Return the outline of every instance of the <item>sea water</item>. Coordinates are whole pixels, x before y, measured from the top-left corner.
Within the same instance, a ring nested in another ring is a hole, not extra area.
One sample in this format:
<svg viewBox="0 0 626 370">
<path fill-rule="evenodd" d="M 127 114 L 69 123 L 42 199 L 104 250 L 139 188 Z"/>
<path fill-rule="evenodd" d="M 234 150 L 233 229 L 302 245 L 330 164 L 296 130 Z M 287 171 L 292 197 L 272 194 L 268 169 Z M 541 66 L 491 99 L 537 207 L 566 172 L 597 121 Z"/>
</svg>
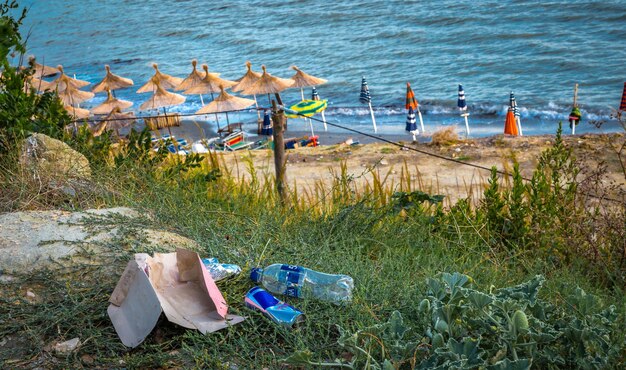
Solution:
<svg viewBox="0 0 626 370">
<path fill-rule="evenodd" d="M 367 78 L 380 133 L 400 134 L 404 132 L 406 113 L 404 109 L 406 81 L 412 84 L 428 132 L 447 126 L 456 126 L 462 133 L 464 124 L 456 107 L 457 87 L 460 82 L 465 88 L 472 137 L 502 133 L 510 92 L 515 91 L 525 134 L 553 133 L 559 120 L 566 120 L 572 104 L 574 83 L 579 83 L 578 101 L 583 113 L 583 121 L 577 128 L 577 133 L 619 131 L 616 120 L 611 119 L 611 109 L 619 106 L 626 69 L 626 1 L 497 1 L 485 0 L 463 1 L 386 1 L 364 0 L 322 2 L 318 1 L 267 1 L 107 0 L 29 0 L 20 3 L 31 7 L 23 29 L 29 31 L 28 50 L 46 65 L 62 64 L 68 74 L 96 83 L 104 76 L 103 64 L 109 64 L 114 73 L 134 79 L 136 87 L 115 92 L 119 98 L 133 101 L 135 110 L 150 95 L 134 93 L 153 74 L 152 63 L 157 62 L 164 73 L 185 77 L 191 70 L 190 60 L 195 58 L 225 79 L 238 79 L 245 71 L 245 61 L 250 60 L 257 71 L 263 63 L 275 76 L 290 77 L 294 72 L 288 67 L 296 65 L 309 74 L 327 79 L 328 83 L 317 87 L 321 98 L 330 100 L 326 116 L 329 121 L 372 133 L 372 125 L 368 107 L 358 102 L 362 75 Z M 185 103 L 169 110 L 193 114 L 201 105 L 199 96 L 188 96 Z M 286 105 L 300 101 L 300 89 L 292 89 L 281 94 Z M 230 115 L 231 119 L 251 121 L 256 119 L 256 113 Z M 82 105 L 87 108 L 97 105 L 106 98 L 100 93 L 95 99 Z M 291 120 L 290 127 L 309 130 L 303 120 Z M 268 96 L 257 96 L 260 106 L 268 107 Z M 600 129 L 592 121 L 606 121 Z M 314 122 L 315 131 L 322 129 L 321 123 Z M 339 133 L 341 128 L 329 127 Z"/>
</svg>

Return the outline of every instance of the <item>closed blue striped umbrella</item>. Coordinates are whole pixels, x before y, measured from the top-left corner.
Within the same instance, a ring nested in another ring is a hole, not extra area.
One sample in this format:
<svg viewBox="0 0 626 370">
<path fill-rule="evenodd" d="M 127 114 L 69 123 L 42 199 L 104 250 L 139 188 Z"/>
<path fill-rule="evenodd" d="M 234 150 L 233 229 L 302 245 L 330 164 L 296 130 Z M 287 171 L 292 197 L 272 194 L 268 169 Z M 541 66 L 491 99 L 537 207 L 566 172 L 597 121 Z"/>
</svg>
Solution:
<svg viewBox="0 0 626 370">
<path fill-rule="evenodd" d="M 362 76 L 361 90 L 359 99 L 361 103 L 368 104 L 373 125 L 374 131 L 376 134 L 377 130 L 376 123 L 375 119 L 371 102 L 371 97 L 366 79 Z"/>
<path fill-rule="evenodd" d="M 457 105 L 461 111 L 465 111 L 467 110 L 467 106 L 465 98 L 465 94 L 462 85 L 459 84 L 458 87 L 458 98 Z"/>
<path fill-rule="evenodd" d="M 263 123 L 261 131 L 261 135 L 268 135 L 268 136 L 273 134 L 273 130 L 268 110 L 265 110 L 264 113 Z"/>
<path fill-rule="evenodd" d="M 404 129 L 408 132 L 412 132 L 417 131 L 416 117 L 415 112 L 412 107 L 409 107 L 406 123 L 406 129 Z"/>
<path fill-rule="evenodd" d="M 313 85 L 312 90 L 312 96 L 311 100 L 315 100 L 316 101 L 320 100 L 320 98 L 316 88 Z"/>
<path fill-rule="evenodd" d="M 519 109 L 517 105 L 515 96 L 513 92 L 511 92 L 510 95 L 510 107 L 512 110 L 515 116 L 518 117 L 520 116 Z"/>
<path fill-rule="evenodd" d="M 361 103 L 367 104 L 371 102 L 371 97 L 366 79 L 363 77 L 362 79 L 360 95 L 359 99 Z"/>
<path fill-rule="evenodd" d="M 464 90 L 461 84 L 459 84 L 458 87 L 458 96 L 457 105 L 461 112 L 461 116 L 464 117 L 466 129 L 466 135 L 469 136 L 470 134 L 468 118 L 469 114 L 467 111 L 467 103 L 466 103 Z"/>
</svg>

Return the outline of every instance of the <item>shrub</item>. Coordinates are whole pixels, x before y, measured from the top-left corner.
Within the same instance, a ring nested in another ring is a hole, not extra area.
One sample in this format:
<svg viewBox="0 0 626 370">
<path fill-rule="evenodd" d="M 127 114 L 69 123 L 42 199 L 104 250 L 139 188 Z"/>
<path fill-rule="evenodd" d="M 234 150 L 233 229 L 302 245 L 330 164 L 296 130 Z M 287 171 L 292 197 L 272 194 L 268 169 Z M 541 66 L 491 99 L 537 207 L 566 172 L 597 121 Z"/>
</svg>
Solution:
<svg viewBox="0 0 626 370">
<path fill-rule="evenodd" d="M 338 359 L 333 362 L 316 361 L 309 349 L 299 351 L 284 360 L 287 364 L 337 367 L 351 369 L 450 369 L 473 369 L 477 368 L 498 369 L 562 368 L 599 368 L 618 363 L 624 343 L 620 343 L 619 326 L 614 306 L 605 307 L 597 297 L 577 288 L 573 294 L 566 297 L 563 305 L 555 306 L 539 298 L 539 292 L 545 280 L 543 276 L 538 276 L 520 285 L 486 292 L 477 289 L 471 277 L 458 273 L 443 273 L 434 278 L 427 279 L 427 292 L 420 304 L 417 314 L 422 316 L 421 327 L 414 331 L 406 325 L 400 312 L 394 311 L 387 322 L 351 332 L 338 328 L 340 336 L 336 343 L 342 350 L 350 353 L 349 360 Z"/>
</svg>

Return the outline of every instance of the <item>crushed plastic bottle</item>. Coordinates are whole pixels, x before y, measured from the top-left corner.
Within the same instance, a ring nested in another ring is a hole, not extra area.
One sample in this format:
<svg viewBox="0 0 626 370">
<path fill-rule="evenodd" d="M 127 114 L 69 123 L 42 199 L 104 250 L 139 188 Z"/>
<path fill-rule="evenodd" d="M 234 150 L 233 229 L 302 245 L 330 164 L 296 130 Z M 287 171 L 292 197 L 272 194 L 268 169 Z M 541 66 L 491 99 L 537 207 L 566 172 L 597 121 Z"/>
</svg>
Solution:
<svg viewBox="0 0 626 370">
<path fill-rule="evenodd" d="M 214 281 L 218 281 L 241 273 L 241 269 L 238 265 L 230 264 L 225 264 L 219 263 L 218 258 L 203 258 L 202 262 Z"/>
<path fill-rule="evenodd" d="M 252 269 L 250 277 L 254 282 L 259 282 L 269 291 L 273 293 L 286 295 L 300 298 L 305 297 L 311 297 L 340 304 L 351 300 L 354 283 L 352 277 L 345 275 L 336 275 L 323 273 L 299 266 L 280 264 L 273 264 L 264 269 L 258 268 Z"/>
<path fill-rule="evenodd" d="M 253 287 L 245 296 L 245 305 L 249 308 L 260 311 L 272 320 L 278 324 L 289 327 L 293 326 L 293 324 L 303 321 L 304 317 L 302 312 L 287 304 L 279 300 L 263 289 L 259 287 Z"/>
</svg>

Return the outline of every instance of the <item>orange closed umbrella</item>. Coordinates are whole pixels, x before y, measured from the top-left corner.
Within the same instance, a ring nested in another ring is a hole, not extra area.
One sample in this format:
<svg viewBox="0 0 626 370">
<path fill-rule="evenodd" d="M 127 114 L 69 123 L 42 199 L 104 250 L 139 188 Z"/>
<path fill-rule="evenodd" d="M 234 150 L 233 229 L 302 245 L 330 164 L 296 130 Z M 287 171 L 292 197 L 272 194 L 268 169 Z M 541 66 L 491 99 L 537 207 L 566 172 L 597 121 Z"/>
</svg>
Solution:
<svg viewBox="0 0 626 370">
<path fill-rule="evenodd" d="M 504 134 L 512 135 L 514 136 L 518 136 L 519 134 L 516 122 L 515 116 L 513 110 L 509 109 L 507 113 L 506 118 L 504 130 Z"/>
</svg>

